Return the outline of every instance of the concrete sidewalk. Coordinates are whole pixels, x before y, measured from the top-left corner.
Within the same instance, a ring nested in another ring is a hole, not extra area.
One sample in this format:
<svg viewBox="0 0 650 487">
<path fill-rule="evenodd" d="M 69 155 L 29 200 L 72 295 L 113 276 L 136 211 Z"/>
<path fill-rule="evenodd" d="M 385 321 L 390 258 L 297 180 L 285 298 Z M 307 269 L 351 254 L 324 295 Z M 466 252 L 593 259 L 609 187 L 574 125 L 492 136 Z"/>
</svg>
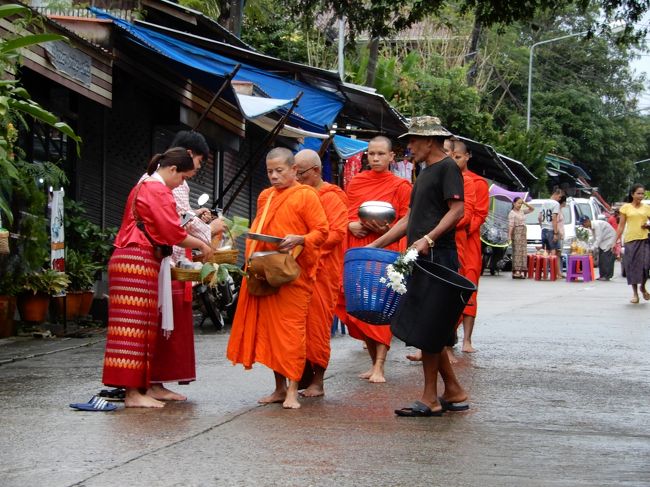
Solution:
<svg viewBox="0 0 650 487">
<path fill-rule="evenodd" d="M 650 485 L 650 302 L 628 305 L 630 291 L 621 277 L 612 282 L 574 283 L 511 280 L 509 274 L 484 277 L 481 283 L 479 317 L 475 333 L 476 355 L 458 353 L 458 375 L 471 394 L 471 412 L 446 414 L 440 418 L 396 418 L 392 411 L 418 398 L 422 380 L 420 367 L 403 358 L 409 349 L 396 341 L 388 356 L 386 384 L 370 384 L 355 377 L 368 367 L 369 360 L 360 343 L 346 336 L 334 338 L 332 364 L 328 372 L 325 398 L 304 400 L 302 410 L 286 411 L 277 405 L 257 406 L 256 399 L 272 390 L 272 373 L 262 366 L 248 372 L 225 361 L 226 334 L 197 330 L 198 382 L 177 389 L 191 397 L 187 403 L 170 404 L 161 410 L 123 410 L 110 413 L 83 413 L 68 408 L 68 403 L 86 401 L 101 388 L 102 337 L 48 341 L 0 340 L 0 399 L 2 406 L 0 445 L 0 483 L 4 486 L 46 485 L 263 486 L 324 485 L 575 486 Z"/>
</svg>

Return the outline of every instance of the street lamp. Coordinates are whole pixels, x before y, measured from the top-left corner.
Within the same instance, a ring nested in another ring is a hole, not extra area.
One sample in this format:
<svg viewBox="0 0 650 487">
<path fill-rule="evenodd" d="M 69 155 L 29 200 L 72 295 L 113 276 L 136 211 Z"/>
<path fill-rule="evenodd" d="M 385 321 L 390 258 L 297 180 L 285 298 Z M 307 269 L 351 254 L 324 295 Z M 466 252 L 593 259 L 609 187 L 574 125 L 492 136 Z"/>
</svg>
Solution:
<svg viewBox="0 0 650 487">
<path fill-rule="evenodd" d="M 535 43 L 530 47 L 529 60 L 528 85 L 527 110 L 527 120 L 526 131 L 530 129 L 532 95 L 532 72 L 534 48 L 540 45 L 549 43 L 569 38 L 588 34 L 591 31 L 583 31 L 578 33 L 570 34 L 542 41 Z M 618 20 L 609 24 L 612 33 L 618 33 L 625 29 L 625 22 Z"/>
<path fill-rule="evenodd" d="M 527 115 L 526 130 L 528 131 L 530 128 L 531 113 L 532 93 L 532 74 L 533 58 L 534 48 L 540 45 L 549 43 L 564 39 L 579 36 L 586 35 L 589 31 L 584 31 L 578 33 L 570 34 L 546 40 L 535 43 L 530 47 L 529 59 L 528 82 L 527 110 Z"/>
</svg>

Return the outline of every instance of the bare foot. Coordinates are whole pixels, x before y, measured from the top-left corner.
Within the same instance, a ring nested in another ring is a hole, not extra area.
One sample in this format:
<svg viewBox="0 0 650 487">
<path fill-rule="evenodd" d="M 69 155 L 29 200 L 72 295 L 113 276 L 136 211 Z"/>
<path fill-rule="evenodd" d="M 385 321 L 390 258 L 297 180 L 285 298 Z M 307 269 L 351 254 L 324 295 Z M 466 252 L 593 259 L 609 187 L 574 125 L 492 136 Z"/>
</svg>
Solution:
<svg viewBox="0 0 650 487">
<path fill-rule="evenodd" d="M 284 402 L 287 396 L 286 391 L 282 392 L 274 391 L 271 395 L 263 397 L 258 400 L 258 403 L 263 404 L 280 403 Z"/>
<path fill-rule="evenodd" d="M 298 409 L 302 406 L 298 400 L 297 395 L 297 391 L 293 393 L 287 393 L 284 401 L 282 405 L 283 409 Z"/>
<path fill-rule="evenodd" d="M 406 355 L 406 358 L 411 361 L 416 362 L 421 362 L 422 360 L 422 353 L 419 349 L 418 351 L 412 354 L 410 354 Z"/>
<path fill-rule="evenodd" d="M 160 401 L 187 401 L 187 396 L 172 391 L 166 388 L 161 384 L 153 384 L 151 388 L 147 390 L 146 395 Z"/>
<path fill-rule="evenodd" d="M 131 393 L 127 392 L 125 399 L 125 408 L 161 408 L 165 406 L 165 403 L 146 395 L 140 394 L 137 389 L 135 393 Z"/>
<path fill-rule="evenodd" d="M 456 364 L 458 361 L 455 356 L 451 347 L 446 347 L 445 350 L 447 354 L 450 364 Z"/>
<path fill-rule="evenodd" d="M 373 372 L 373 370 L 372 369 L 368 370 L 368 371 L 358 375 L 359 378 L 364 379 L 368 379 L 372 376 Z"/>
<path fill-rule="evenodd" d="M 462 351 L 463 352 L 469 353 L 473 353 L 477 351 L 472 345 L 471 343 L 463 342 Z"/>
<path fill-rule="evenodd" d="M 384 372 L 373 372 L 371 376 L 368 378 L 369 382 L 374 383 L 385 383 L 386 381 L 385 377 L 383 373 Z"/>
<path fill-rule="evenodd" d="M 324 389 L 322 385 L 316 384 L 311 384 L 311 385 L 300 393 L 301 396 L 306 397 L 317 397 L 324 396 Z"/>
</svg>

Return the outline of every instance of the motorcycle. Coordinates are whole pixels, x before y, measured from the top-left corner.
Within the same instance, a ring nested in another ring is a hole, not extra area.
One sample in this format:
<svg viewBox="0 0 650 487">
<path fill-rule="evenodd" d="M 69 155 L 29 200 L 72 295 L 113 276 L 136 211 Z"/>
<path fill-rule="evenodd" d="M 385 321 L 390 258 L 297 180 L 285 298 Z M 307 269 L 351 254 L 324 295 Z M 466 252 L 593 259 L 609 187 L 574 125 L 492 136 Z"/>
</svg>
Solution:
<svg viewBox="0 0 650 487">
<path fill-rule="evenodd" d="M 231 322 L 233 318 L 241 282 L 236 281 L 233 277 L 229 275 L 225 283 L 219 284 L 213 287 L 203 283 L 196 285 L 193 290 L 193 309 L 198 311 L 202 315 L 199 324 L 201 328 L 208 318 L 217 330 L 222 330 L 226 324 Z M 195 213 L 190 211 L 184 214 L 181 221 L 182 226 L 186 225 L 192 218 L 196 217 Z M 209 200 L 209 196 L 204 193 L 196 200 L 199 207 L 203 206 Z M 222 217 L 222 209 L 214 207 L 209 210 L 214 217 Z"/>
</svg>

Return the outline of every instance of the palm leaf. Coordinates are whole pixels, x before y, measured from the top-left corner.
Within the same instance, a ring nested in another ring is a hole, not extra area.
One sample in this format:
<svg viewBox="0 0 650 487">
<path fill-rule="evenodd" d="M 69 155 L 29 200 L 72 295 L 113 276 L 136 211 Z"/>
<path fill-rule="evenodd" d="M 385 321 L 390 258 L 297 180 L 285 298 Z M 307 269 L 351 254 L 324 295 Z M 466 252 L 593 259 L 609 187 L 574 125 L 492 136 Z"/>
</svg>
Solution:
<svg viewBox="0 0 650 487">
<path fill-rule="evenodd" d="M 53 126 L 58 121 L 57 117 L 50 112 L 35 104 L 22 100 L 9 99 L 8 104 L 10 108 L 26 113 L 39 121 L 46 123 Z"/>
<path fill-rule="evenodd" d="M 19 14 L 26 14 L 30 12 L 29 8 L 25 6 L 14 4 L 9 4 L 0 6 L 0 18 L 4 18 L 12 15 Z"/>
<path fill-rule="evenodd" d="M 33 45 L 51 41 L 64 40 L 67 38 L 57 34 L 33 34 L 2 42 L 0 45 L 0 55 L 12 51 L 13 51 Z"/>
</svg>

